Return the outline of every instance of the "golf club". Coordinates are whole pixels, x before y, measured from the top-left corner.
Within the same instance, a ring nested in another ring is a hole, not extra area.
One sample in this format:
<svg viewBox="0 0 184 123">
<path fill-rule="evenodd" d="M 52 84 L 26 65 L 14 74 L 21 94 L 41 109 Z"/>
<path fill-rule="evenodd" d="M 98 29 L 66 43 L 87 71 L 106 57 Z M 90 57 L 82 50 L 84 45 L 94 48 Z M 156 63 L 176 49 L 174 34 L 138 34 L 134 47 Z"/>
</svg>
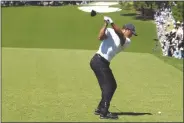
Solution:
<svg viewBox="0 0 184 123">
<path fill-rule="evenodd" d="M 92 17 L 93 17 L 97 15 L 98 14 L 100 14 L 104 16 L 105 15 L 94 10 L 91 10 L 91 14 L 90 12 L 91 16 Z"/>
</svg>

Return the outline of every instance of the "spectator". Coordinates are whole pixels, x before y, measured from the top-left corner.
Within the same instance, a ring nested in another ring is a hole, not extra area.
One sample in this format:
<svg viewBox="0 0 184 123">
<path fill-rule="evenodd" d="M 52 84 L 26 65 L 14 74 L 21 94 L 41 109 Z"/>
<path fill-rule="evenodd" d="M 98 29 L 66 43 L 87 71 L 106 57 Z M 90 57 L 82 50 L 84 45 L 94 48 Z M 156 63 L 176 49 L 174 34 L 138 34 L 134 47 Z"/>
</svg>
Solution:
<svg viewBox="0 0 184 123">
<path fill-rule="evenodd" d="M 183 37 L 183 22 L 181 23 L 178 21 L 176 22 L 173 17 L 172 14 L 171 9 L 169 8 L 165 8 L 163 7 L 157 11 L 154 16 L 155 21 L 157 29 L 157 33 L 159 41 L 161 45 L 162 51 L 164 56 L 168 56 L 180 59 L 183 58 L 184 54 L 183 48 L 184 44 Z M 168 28 L 168 27 L 173 24 L 174 26 L 174 28 L 169 32 L 167 32 Z"/>
</svg>

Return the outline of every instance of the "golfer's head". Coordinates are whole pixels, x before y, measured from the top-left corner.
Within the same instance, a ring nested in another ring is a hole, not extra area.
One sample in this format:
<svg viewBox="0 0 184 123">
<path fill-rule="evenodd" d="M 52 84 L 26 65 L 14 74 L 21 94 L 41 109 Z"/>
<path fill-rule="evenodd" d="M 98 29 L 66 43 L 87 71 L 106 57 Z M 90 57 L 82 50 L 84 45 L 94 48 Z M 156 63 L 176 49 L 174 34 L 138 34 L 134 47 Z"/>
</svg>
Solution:
<svg viewBox="0 0 184 123">
<path fill-rule="evenodd" d="M 137 36 L 135 29 L 135 26 L 132 24 L 125 24 L 122 28 L 122 32 L 124 33 L 125 37 L 131 38 L 133 34 L 134 35 Z"/>
</svg>

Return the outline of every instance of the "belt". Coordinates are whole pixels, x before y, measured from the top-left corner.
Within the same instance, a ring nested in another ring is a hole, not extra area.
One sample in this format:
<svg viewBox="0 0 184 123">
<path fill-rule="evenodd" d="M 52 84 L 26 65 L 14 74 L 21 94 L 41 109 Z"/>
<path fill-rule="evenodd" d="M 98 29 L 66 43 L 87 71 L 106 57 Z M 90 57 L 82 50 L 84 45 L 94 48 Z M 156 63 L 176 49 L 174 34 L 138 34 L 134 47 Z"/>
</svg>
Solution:
<svg viewBox="0 0 184 123">
<path fill-rule="evenodd" d="M 100 60 L 109 65 L 111 63 L 99 54 L 97 53 L 96 52 L 97 57 L 101 59 Z"/>
</svg>

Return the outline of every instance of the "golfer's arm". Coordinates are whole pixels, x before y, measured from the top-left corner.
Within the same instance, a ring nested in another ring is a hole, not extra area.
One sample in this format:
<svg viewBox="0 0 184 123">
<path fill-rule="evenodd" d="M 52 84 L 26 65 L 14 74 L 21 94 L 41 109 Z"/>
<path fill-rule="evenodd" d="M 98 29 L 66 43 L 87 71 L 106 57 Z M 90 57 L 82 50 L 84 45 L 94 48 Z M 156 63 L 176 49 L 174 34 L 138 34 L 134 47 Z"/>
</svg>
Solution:
<svg viewBox="0 0 184 123">
<path fill-rule="evenodd" d="M 121 40 L 121 43 L 124 44 L 126 40 L 125 36 L 124 35 L 121 30 L 116 24 L 112 23 L 111 25 L 114 30 Z"/>
<path fill-rule="evenodd" d="M 122 34 L 122 31 L 121 30 L 116 24 L 112 23 L 111 25 L 115 32 L 119 34 Z"/>
<path fill-rule="evenodd" d="M 99 33 L 98 39 L 102 41 L 103 40 L 107 38 L 107 37 L 105 33 L 105 32 L 107 28 L 107 24 L 105 24 L 101 29 Z"/>
</svg>

